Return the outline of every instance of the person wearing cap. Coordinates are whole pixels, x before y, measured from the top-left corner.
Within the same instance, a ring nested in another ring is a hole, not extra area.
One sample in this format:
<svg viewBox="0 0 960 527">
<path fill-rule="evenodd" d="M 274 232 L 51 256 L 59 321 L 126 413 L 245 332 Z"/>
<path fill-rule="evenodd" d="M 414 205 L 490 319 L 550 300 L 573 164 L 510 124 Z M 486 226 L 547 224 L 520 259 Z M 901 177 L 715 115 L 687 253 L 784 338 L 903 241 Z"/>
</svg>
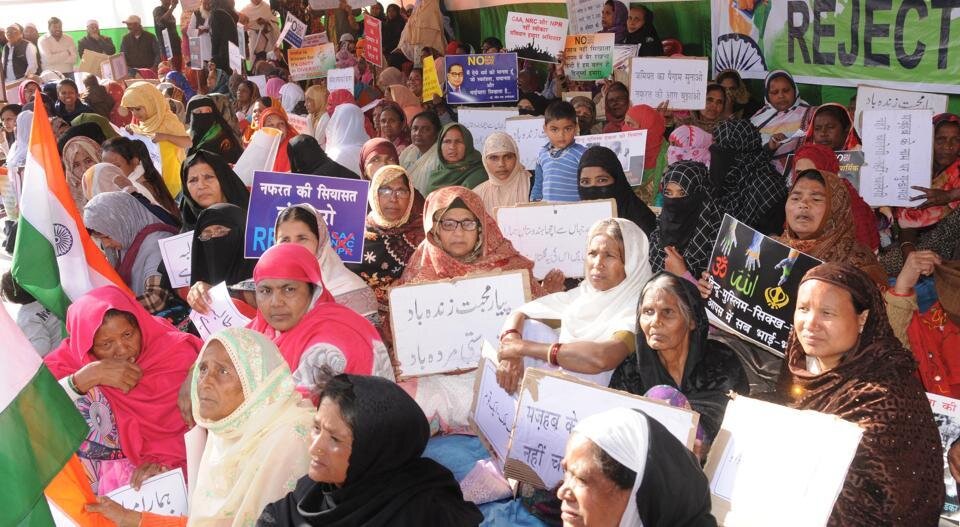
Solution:
<svg viewBox="0 0 960 527">
<path fill-rule="evenodd" d="M 42 69 L 57 71 L 67 75 L 73 72 L 78 57 L 77 48 L 73 38 L 63 33 L 62 22 L 58 17 L 51 17 L 48 22 L 48 33 L 39 39 L 39 46 L 42 62 Z"/>
<path fill-rule="evenodd" d="M 18 24 L 13 24 L 6 29 L 8 43 L 2 54 L 2 64 L 4 71 L 4 78 L 8 84 L 23 78 L 28 75 L 36 75 L 39 71 L 38 51 L 36 47 L 24 37 L 23 28 Z"/>
<path fill-rule="evenodd" d="M 99 23 L 95 20 L 88 20 L 86 27 L 87 34 L 79 42 L 77 47 L 78 53 L 82 60 L 84 51 L 88 50 L 107 55 L 112 55 L 116 53 L 116 48 L 114 42 L 110 38 L 105 36 L 100 33 Z"/>
<path fill-rule="evenodd" d="M 127 26 L 128 32 L 122 39 L 120 51 L 125 54 L 128 69 L 137 69 L 141 68 L 156 69 L 162 57 L 159 42 L 154 35 L 143 30 L 140 17 L 136 15 L 130 15 L 124 22 Z"/>
</svg>

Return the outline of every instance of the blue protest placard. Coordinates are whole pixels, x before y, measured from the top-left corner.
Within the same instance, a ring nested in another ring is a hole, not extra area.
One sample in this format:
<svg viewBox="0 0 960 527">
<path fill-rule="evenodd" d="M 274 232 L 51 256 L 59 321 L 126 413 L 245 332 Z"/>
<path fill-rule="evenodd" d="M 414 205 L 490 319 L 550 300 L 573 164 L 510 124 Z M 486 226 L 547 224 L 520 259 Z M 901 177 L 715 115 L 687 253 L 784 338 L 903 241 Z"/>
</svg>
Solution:
<svg viewBox="0 0 960 527">
<path fill-rule="evenodd" d="M 451 55 L 445 56 L 445 91 L 448 104 L 467 104 L 518 101 L 517 70 L 517 53 L 498 53 L 494 54 Z"/>
<path fill-rule="evenodd" d="M 245 258 L 259 258 L 274 242 L 274 228 L 277 216 L 287 207 L 308 202 L 319 211 L 329 230 L 331 245 L 344 262 L 359 263 L 362 257 L 369 182 L 365 181 L 322 176 L 255 171 L 250 194 L 245 236 L 244 253 Z"/>
</svg>

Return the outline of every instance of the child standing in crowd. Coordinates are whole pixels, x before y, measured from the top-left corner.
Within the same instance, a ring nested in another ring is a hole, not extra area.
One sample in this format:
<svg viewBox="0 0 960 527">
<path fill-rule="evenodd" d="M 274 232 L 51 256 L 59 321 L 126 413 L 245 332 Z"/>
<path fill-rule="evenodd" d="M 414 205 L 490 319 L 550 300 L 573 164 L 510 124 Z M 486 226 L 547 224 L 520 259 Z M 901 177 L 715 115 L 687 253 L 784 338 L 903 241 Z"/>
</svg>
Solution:
<svg viewBox="0 0 960 527">
<path fill-rule="evenodd" d="M 587 147 L 575 142 L 575 135 L 578 129 L 576 110 L 568 101 L 555 101 L 548 106 L 545 115 L 544 131 L 550 141 L 539 151 L 535 173 L 535 177 L 531 194 L 531 201 L 558 201 L 567 202 L 580 201 L 577 179 L 579 161 Z"/>
</svg>

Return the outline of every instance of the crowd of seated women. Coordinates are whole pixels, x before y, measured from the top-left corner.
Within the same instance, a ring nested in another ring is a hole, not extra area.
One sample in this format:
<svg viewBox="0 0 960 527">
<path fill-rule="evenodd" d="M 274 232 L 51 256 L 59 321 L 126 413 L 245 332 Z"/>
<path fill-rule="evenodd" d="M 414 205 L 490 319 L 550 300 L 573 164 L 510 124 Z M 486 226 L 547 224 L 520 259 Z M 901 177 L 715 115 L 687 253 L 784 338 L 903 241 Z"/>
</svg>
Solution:
<svg viewBox="0 0 960 527">
<path fill-rule="evenodd" d="M 825 412 L 860 425 L 865 432 L 833 509 L 830 525 L 931 525 L 944 500 L 943 449 L 924 391 L 960 399 L 960 212 L 960 116 L 935 115 L 930 188 L 919 188 L 918 207 L 872 209 L 840 171 L 836 153 L 861 148 L 850 110 L 839 104 L 809 105 L 788 71 L 770 72 L 759 103 L 735 70 L 722 71 L 706 88 L 706 108 L 690 113 L 630 103 L 629 87 L 613 80 L 595 85 L 569 82 L 558 65 L 543 86 L 536 68 L 526 64 L 518 76 L 521 113 L 545 116 L 545 136 L 534 163 L 523 163 L 521 146 L 509 133 L 475 130 L 457 121 L 457 109 L 438 100 L 422 102 L 423 69 L 387 67 L 373 75 L 342 39 L 337 61 L 357 70 L 357 89 L 328 91 L 324 80 L 302 86 L 271 65 L 266 89 L 214 66 L 200 74 L 171 71 L 155 82 L 104 83 L 105 104 L 78 103 L 74 81 L 21 84 L 19 104 L 1 106 L 0 152 L 8 174 L 22 173 L 36 104 L 49 108 L 71 200 L 90 235 L 125 285 L 99 287 L 73 302 L 61 322 L 7 272 L 1 281 L 4 301 L 21 305 L 17 321 L 91 428 L 78 453 L 99 502 L 86 506 L 122 526 L 215 525 L 479 525 L 487 511 L 465 498 L 452 469 L 429 457 L 431 437 L 474 434 L 468 417 L 476 371 L 402 378 L 394 348 L 388 294 L 393 287 L 517 270 L 528 275 L 532 299 L 505 316 L 496 350 L 496 381 L 507 393 L 516 394 L 529 367 L 559 371 L 598 385 L 697 411 L 700 424 L 692 452 L 642 411 L 615 408 L 582 420 L 568 437 L 560 486 L 513 503 L 518 524 L 716 526 L 703 464 L 719 432 L 731 393 L 765 398 L 796 409 Z M 790 337 L 782 359 L 711 327 L 707 318 L 708 262 L 725 213 L 822 263 L 802 276 Z M 334 248 L 323 216 L 310 203 L 291 203 L 277 213 L 271 247 L 258 259 L 243 258 L 250 191 L 234 165 L 262 130 L 280 139 L 273 171 L 369 181 L 362 261 L 345 263 Z M 497 224 L 496 209 L 541 201 L 583 201 L 613 199 L 617 214 L 592 224 L 583 240 L 584 278 L 567 277 L 558 268 L 535 280 L 531 258 L 516 249 Z M 175 468 L 193 474 L 190 517 L 174 518 L 125 509 L 104 495 Z M 616 33 L 617 43 L 640 44 L 641 55 L 663 54 L 650 10 L 608 0 L 603 7 L 603 31 Z M 223 282 L 248 324 L 201 339 L 187 316 L 212 310 L 212 289 Z M 579 144 L 576 135 L 647 130 L 643 166 L 624 167 L 613 149 Z M 192 231 L 189 285 L 174 288 L 157 241 Z M 189 467 L 182 435 L 196 425 L 207 432 L 198 466 Z M 18 215 L 15 189 L 0 188 L 7 217 Z M 960 476 L 960 442 L 948 450 L 950 469 Z M 582 92 L 567 103 L 562 92 Z M 503 47 L 488 38 L 485 50 Z"/>
</svg>

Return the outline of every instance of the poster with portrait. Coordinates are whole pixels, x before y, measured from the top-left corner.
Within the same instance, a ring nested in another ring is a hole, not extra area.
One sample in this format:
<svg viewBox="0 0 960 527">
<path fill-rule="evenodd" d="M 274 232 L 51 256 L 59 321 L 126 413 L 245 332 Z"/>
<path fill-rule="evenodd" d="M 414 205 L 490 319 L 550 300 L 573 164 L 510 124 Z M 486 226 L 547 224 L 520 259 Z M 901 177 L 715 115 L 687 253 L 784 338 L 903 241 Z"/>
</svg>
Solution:
<svg viewBox="0 0 960 527">
<path fill-rule="evenodd" d="M 784 355 L 788 336 L 793 326 L 793 314 L 800 282 L 805 273 L 822 262 L 764 235 L 729 215 L 725 215 L 720 227 L 708 268 L 712 290 L 707 302 L 707 313 L 712 324 L 754 343 L 780 356 Z"/>
<path fill-rule="evenodd" d="M 445 57 L 446 76 L 445 89 L 447 102 L 451 104 L 466 104 L 508 102 L 517 101 L 519 90 L 517 82 L 518 63 L 516 53 L 499 53 L 491 54 L 449 55 Z"/>
</svg>

